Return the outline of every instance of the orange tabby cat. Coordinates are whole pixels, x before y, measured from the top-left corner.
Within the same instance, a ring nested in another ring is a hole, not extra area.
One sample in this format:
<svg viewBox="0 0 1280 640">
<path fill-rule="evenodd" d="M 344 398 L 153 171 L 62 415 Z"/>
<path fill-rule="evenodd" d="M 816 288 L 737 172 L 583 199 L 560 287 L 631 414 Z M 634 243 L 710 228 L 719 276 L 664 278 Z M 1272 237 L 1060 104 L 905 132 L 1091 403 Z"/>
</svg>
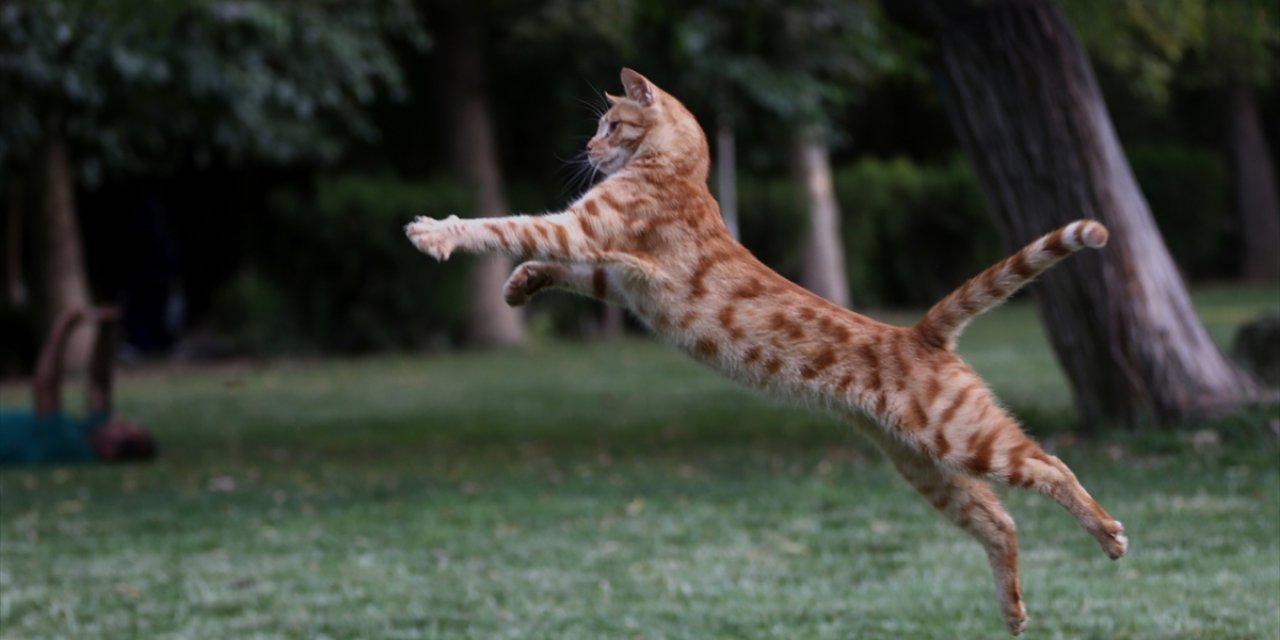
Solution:
<svg viewBox="0 0 1280 640">
<path fill-rule="evenodd" d="M 405 231 L 417 248 L 443 261 L 455 250 L 502 253 L 532 260 L 518 266 L 505 286 L 506 302 L 517 306 L 542 289 L 558 288 L 627 306 L 662 338 L 729 377 L 784 398 L 816 403 L 849 418 L 883 450 L 901 473 L 937 509 L 983 544 L 994 572 L 997 597 L 1009 630 L 1019 635 L 1028 621 L 1020 592 L 1015 524 L 986 479 L 1035 489 L 1055 499 L 1072 514 L 1114 560 L 1128 547 L 1123 527 L 1100 507 L 1059 459 L 1044 452 L 1001 407 L 978 375 L 952 351 L 957 335 L 972 317 L 995 306 L 1052 264 L 1083 247 L 1102 247 L 1109 233 L 1097 221 L 1079 221 L 1048 234 L 969 281 L 936 305 L 913 327 L 889 326 L 835 305 L 791 283 L 757 260 L 731 236 L 707 187 L 709 156 L 705 133 L 681 103 L 632 70 L 622 70 L 626 98 L 607 96 L 612 104 L 587 147 L 590 163 L 609 176 L 561 213 L 476 219 L 416 219 Z"/>
</svg>

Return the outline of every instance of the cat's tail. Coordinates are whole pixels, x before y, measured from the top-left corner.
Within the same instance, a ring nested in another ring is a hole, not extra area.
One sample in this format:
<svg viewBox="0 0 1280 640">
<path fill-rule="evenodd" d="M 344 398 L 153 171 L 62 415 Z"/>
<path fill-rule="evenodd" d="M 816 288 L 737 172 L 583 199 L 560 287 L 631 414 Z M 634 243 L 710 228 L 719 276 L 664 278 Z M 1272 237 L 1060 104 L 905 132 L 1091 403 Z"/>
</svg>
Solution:
<svg viewBox="0 0 1280 640">
<path fill-rule="evenodd" d="M 915 328 L 927 342 L 948 349 L 954 348 L 956 339 L 965 326 L 976 316 L 998 305 L 1045 270 L 1069 255 L 1086 247 L 1099 248 L 1106 244 L 1110 233 L 1102 224 L 1093 220 L 1079 220 L 1041 237 L 1012 255 L 972 278 L 932 307 L 919 322 Z"/>
</svg>

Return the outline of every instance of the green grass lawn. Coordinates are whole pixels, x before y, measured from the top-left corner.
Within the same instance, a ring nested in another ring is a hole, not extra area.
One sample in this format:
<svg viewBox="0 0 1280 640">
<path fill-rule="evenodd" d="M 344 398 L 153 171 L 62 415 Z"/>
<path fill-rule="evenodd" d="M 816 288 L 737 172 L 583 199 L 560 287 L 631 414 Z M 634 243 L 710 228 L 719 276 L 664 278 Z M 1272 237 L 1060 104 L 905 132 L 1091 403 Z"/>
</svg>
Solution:
<svg viewBox="0 0 1280 640">
<path fill-rule="evenodd" d="M 638 339 L 614 344 L 546 345 L 515 352 L 285 362 L 265 366 L 138 372 L 120 381 L 120 412 L 154 427 L 163 448 L 161 460 L 150 466 L 0 470 L 0 637 L 7 638 L 956 638 L 1005 637 L 985 559 L 977 544 L 936 516 L 849 428 L 819 414 L 776 406 L 657 345 Z M 1205 426 L 1221 438 L 1119 434 L 1083 444 L 1060 433 L 1070 422 L 1070 398 L 1029 306 L 1015 303 L 976 323 L 963 342 L 964 353 L 1131 533 L 1131 555 L 1114 563 L 1051 500 L 1021 491 L 1004 491 L 1019 525 L 1030 638 L 1278 638 L 1280 627 L 1280 446 L 1267 425 L 1277 413 L 1251 414 Z M 1214 336 L 1224 341 L 1237 323 L 1276 303 L 1271 291 L 1233 289 L 1206 293 L 1197 300 Z M 23 404 L 26 396 L 10 385 L 0 404 Z"/>
</svg>

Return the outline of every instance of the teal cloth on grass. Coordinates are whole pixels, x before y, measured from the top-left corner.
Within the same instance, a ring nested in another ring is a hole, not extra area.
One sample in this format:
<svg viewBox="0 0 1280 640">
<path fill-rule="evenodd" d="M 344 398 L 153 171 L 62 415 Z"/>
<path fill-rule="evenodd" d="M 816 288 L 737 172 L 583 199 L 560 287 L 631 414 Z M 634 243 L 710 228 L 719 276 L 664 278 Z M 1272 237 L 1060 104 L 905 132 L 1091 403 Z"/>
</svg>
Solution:
<svg viewBox="0 0 1280 640">
<path fill-rule="evenodd" d="M 87 438 L 87 432 L 108 421 L 111 415 L 106 412 L 94 412 L 84 418 L 79 418 L 58 412 L 40 415 L 28 410 L 6 409 L 0 411 L 0 464 L 54 464 L 92 462 L 97 458 Z"/>
</svg>

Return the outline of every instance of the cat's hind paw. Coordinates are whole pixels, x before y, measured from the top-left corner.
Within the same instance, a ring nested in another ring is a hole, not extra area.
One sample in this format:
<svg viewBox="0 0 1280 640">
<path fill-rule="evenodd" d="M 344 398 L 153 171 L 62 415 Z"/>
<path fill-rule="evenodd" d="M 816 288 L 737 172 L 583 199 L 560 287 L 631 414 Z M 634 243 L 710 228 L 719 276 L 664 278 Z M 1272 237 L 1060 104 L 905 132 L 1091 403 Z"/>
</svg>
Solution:
<svg viewBox="0 0 1280 640">
<path fill-rule="evenodd" d="M 997 598 L 1005 624 L 1012 636 L 1019 636 L 1025 629 L 1029 620 L 1025 604 L 1021 595 L 1016 576 L 1012 576 L 1012 581 L 998 587 Z"/>
<path fill-rule="evenodd" d="M 1029 620 L 1024 606 L 1019 602 L 1015 610 L 1006 614 L 1005 623 L 1012 636 L 1019 636 L 1024 632 Z"/>
<path fill-rule="evenodd" d="M 1027 622 L 1028 620 L 1027 613 L 1024 612 L 1022 617 L 1016 618 L 1011 618 L 1005 621 L 1005 624 L 1009 629 L 1010 634 L 1017 636 L 1023 635 L 1023 631 L 1027 631 Z"/>
<path fill-rule="evenodd" d="M 457 248 L 458 234 L 457 216 L 450 216 L 442 221 L 423 216 L 419 216 L 411 223 L 405 226 L 405 234 L 418 249 L 442 262 L 448 259 L 452 252 Z"/>
<path fill-rule="evenodd" d="M 518 307 L 527 303 L 530 298 L 553 283 L 554 277 L 552 271 L 556 266 L 543 263 L 531 261 L 518 265 L 507 280 L 504 286 L 504 298 L 509 306 Z"/>
<path fill-rule="evenodd" d="M 1126 554 L 1128 545 L 1128 539 L 1124 527 L 1121 522 L 1117 520 L 1113 520 L 1109 525 L 1105 527 L 1102 535 L 1098 538 L 1100 543 L 1104 550 L 1112 560 L 1118 559 Z"/>
</svg>

